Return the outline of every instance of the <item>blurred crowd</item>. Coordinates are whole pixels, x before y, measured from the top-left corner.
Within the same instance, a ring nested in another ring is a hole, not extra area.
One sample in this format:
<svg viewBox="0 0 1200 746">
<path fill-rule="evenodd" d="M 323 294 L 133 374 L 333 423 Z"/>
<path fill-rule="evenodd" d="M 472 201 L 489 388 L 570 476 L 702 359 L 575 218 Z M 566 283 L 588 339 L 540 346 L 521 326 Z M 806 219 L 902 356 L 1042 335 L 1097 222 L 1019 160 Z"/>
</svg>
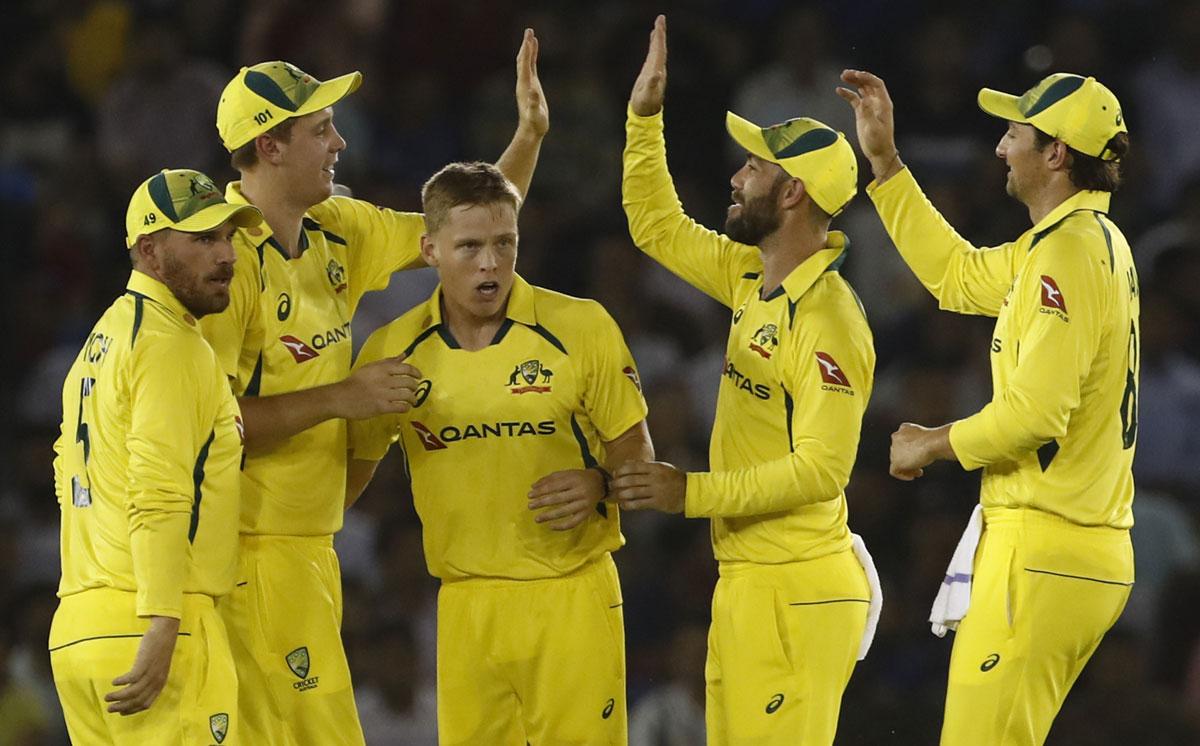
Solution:
<svg viewBox="0 0 1200 746">
<path fill-rule="evenodd" d="M 447 161 L 497 158 L 515 126 L 513 61 L 523 26 L 535 28 L 552 125 L 521 221 L 519 272 L 533 283 L 600 300 L 617 319 L 640 366 L 658 458 L 687 468 L 704 469 L 729 313 L 649 261 L 631 245 L 619 202 L 625 104 L 656 12 L 668 13 L 672 39 L 666 118 L 669 161 L 686 210 L 701 223 L 720 228 L 739 157 L 723 129 L 726 108 L 762 124 L 805 114 L 853 135 L 851 110 L 832 92 L 843 67 L 870 69 L 886 80 L 895 101 L 900 151 L 935 204 L 974 244 L 992 245 L 1015 237 L 1030 225 L 1024 208 L 1004 194 L 1004 166 L 992 153 L 1004 126 L 976 109 L 975 94 L 982 85 L 1020 93 L 1050 71 L 1098 76 L 1122 99 L 1133 145 L 1112 215 L 1131 242 L 1141 279 L 1142 352 L 1134 539 L 1138 577 L 1128 608 L 1077 684 L 1050 736 L 1051 745 L 1200 743 L 1200 226 L 1200 4 L 1192 0 L 1019 0 L 1003 3 L 748 0 L 536 2 L 473 0 L 439 3 L 378 0 L 311 1 L 27 0 L 7 6 L 0 34 L 0 189 L 5 347 L 0 373 L 0 728 L 0 745 L 66 743 L 45 648 L 58 574 L 58 516 L 50 465 L 61 414 L 61 380 L 93 322 L 125 285 L 122 214 L 134 186 L 161 167 L 197 167 L 221 182 L 234 178 L 213 125 L 219 91 L 240 65 L 283 58 L 320 78 L 361 69 L 364 86 L 336 109 L 337 125 L 348 142 L 336 177 L 359 197 L 399 209 L 418 210 L 420 183 Z M 838 744 L 931 744 L 937 739 L 951 639 L 933 638 L 925 620 L 946 563 L 977 497 L 978 476 L 943 463 L 910 484 L 887 476 L 889 435 L 902 420 L 937 425 L 976 411 L 990 396 L 988 356 L 992 320 L 941 313 L 898 258 L 865 195 L 834 222 L 853 242 L 844 271 L 863 299 L 874 332 L 879 368 L 848 495 L 851 528 L 865 537 L 881 572 L 886 602 L 874 649 L 852 678 L 843 706 Z M 425 571 L 419 526 L 400 459 L 392 453 L 337 537 L 344 580 L 344 631 L 368 744 L 434 744 L 434 613 L 437 585 Z M 616 555 L 624 590 L 632 743 L 654 745 L 703 744 L 703 667 L 710 596 L 717 575 L 705 522 L 671 515 L 622 515 L 626 546 Z M 367 296 L 353 324 L 356 341 L 427 296 L 437 279 L 423 269 L 395 277 L 388 290 Z"/>
</svg>

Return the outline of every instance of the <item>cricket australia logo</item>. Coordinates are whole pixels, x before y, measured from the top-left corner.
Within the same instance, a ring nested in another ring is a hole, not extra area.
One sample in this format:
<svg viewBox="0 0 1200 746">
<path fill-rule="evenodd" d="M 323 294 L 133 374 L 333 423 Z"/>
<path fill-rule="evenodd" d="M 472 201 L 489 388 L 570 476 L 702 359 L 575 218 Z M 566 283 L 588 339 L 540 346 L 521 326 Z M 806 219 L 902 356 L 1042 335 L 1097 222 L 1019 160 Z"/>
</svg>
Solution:
<svg viewBox="0 0 1200 746">
<path fill-rule="evenodd" d="M 348 287 L 345 278 L 345 269 L 335 260 L 331 258 L 326 267 L 327 275 L 330 283 L 334 288 L 336 293 L 340 293 Z"/>
<path fill-rule="evenodd" d="M 522 394 L 531 392 L 544 393 L 551 391 L 550 381 L 554 374 L 551 370 L 542 366 L 539 360 L 533 359 L 516 365 L 509 379 L 508 383 L 512 394 Z M 539 376 L 541 380 L 539 385 Z"/>
<path fill-rule="evenodd" d="M 217 713 L 210 716 L 209 720 L 210 730 L 214 739 L 217 744 L 222 744 L 228 732 L 229 724 L 229 715 L 226 713 Z"/>
<path fill-rule="evenodd" d="M 285 656 L 285 661 L 292 673 L 301 680 L 292 684 L 297 691 L 303 691 L 316 688 L 320 677 L 309 677 L 310 667 L 310 657 L 306 645 L 292 651 Z"/>
<path fill-rule="evenodd" d="M 769 359 L 779 343 L 777 337 L 778 327 L 774 324 L 767 323 L 760 327 L 752 336 L 749 348 L 757 353 L 765 359 Z"/>
</svg>

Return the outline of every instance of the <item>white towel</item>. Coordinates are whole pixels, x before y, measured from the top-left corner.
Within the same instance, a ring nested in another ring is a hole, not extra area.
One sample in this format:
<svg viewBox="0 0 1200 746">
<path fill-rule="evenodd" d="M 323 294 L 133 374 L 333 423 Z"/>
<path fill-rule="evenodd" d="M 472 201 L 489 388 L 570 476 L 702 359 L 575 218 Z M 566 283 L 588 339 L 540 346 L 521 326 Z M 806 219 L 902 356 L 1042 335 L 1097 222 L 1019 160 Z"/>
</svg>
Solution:
<svg viewBox="0 0 1200 746">
<path fill-rule="evenodd" d="M 869 605 L 866 625 L 860 644 L 857 661 L 864 660 L 872 644 L 880 616 L 883 600 L 882 590 L 877 570 L 861 536 L 852 533 L 852 548 L 867 576 L 871 594 Z"/>
<path fill-rule="evenodd" d="M 974 560 L 983 525 L 981 506 L 976 505 L 946 571 L 945 577 L 938 591 L 931 610 L 929 619 L 933 634 L 943 638 L 948 630 L 955 630 L 969 609 Z"/>
</svg>

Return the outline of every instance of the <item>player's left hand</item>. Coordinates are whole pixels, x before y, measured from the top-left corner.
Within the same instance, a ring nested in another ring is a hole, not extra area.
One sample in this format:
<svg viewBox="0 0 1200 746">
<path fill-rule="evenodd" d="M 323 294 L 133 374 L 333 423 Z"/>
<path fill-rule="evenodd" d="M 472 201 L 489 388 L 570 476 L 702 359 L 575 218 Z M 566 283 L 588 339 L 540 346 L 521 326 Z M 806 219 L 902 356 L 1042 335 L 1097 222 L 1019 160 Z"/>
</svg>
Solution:
<svg viewBox="0 0 1200 746">
<path fill-rule="evenodd" d="M 609 488 L 623 510 L 658 510 L 665 513 L 680 513 L 684 512 L 687 480 L 685 472 L 668 463 L 660 462 L 636 462 L 630 461 L 618 468 Z"/>
<path fill-rule="evenodd" d="M 155 616 L 151 618 L 150 626 L 142 638 L 131 670 L 113 680 L 112 685 L 124 687 L 105 695 L 105 701 L 110 703 L 106 711 L 127 716 L 146 710 L 155 702 L 167 682 L 173 654 L 178 635 L 180 620 L 172 617 Z"/>
<path fill-rule="evenodd" d="M 532 29 L 526 27 L 523 40 L 516 61 L 517 82 L 516 87 L 516 99 L 519 117 L 518 130 L 524 130 L 540 139 L 549 131 L 549 117 L 548 106 L 537 71 L 538 41 Z"/>
<path fill-rule="evenodd" d="M 950 424 L 931 429 L 912 423 L 903 423 L 891 437 L 890 462 L 890 474 L 894 477 L 908 482 L 922 476 L 924 467 L 939 459 L 955 459 L 949 440 Z"/>
<path fill-rule="evenodd" d="M 554 472 L 534 482 L 528 494 L 530 511 L 539 511 L 535 517 L 536 523 L 547 523 L 552 530 L 565 531 L 575 528 L 594 514 L 597 503 L 605 497 L 604 476 L 596 469 L 574 469 Z"/>
</svg>

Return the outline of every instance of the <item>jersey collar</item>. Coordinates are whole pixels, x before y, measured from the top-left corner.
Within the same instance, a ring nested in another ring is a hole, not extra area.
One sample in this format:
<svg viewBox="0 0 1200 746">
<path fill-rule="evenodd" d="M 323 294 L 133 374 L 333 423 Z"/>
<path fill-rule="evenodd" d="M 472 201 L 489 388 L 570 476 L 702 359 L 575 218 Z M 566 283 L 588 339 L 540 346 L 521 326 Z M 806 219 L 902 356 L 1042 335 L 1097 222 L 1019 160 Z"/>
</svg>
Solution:
<svg viewBox="0 0 1200 746">
<path fill-rule="evenodd" d="M 784 278 L 780 288 L 772 293 L 767 299 L 777 297 L 780 291 L 785 292 L 792 302 L 798 301 L 825 271 L 836 271 L 844 260 L 845 252 L 849 245 L 849 240 L 841 231 L 828 231 L 826 248 L 818 251 L 806 259 Z"/>
<path fill-rule="evenodd" d="M 126 289 L 133 293 L 147 298 L 167 308 L 179 317 L 186 320 L 191 319 L 190 324 L 194 326 L 195 318 L 174 295 L 166 285 L 141 271 L 133 270 L 127 283 Z"/>
<path fill-rule="evenodd" d="M 506 310 L 506 318 L 531 327 L 537 325 L 535 306 L 535 296 L 532 286 L 519 275 L 514 273 L 514 282 L 510 294 Z M 439 325 L 443 324 L 440 301 L 442 293 L 442 287 L 440 283 L 428 302 L 428 309 L 432 325 Z"/>
<path fill-rule="evenodd" d="M 1109 211 L 1111 192 L 1081 190 L 1065 200 L 1048 213 L 1045 217 L 1030 229 L 1032 233 L 1040 233 L 1055 225 L 1069 214 L 1078 210 L 1086 210 L 1105 213 Z"/>
<path fill-rule="evenodd" d="M 286 261 L 293 259 L 277 240 L 273 240 L 273 231 L 265 219 L 258 226 L 242 229 L 250 238 L 251 243 L 256 247 L 268 242 Z M 225 196 L 226 201 L 231 204 L 252 204 L 241 191 L 240 181 L 233 181 L 227 184 Z M 308 245 L 306 230 L 319 229 L 319 222 L 306 212 L 299 238 L 301 246 L 300 255 L 302 256 Z"/>
</svg>

